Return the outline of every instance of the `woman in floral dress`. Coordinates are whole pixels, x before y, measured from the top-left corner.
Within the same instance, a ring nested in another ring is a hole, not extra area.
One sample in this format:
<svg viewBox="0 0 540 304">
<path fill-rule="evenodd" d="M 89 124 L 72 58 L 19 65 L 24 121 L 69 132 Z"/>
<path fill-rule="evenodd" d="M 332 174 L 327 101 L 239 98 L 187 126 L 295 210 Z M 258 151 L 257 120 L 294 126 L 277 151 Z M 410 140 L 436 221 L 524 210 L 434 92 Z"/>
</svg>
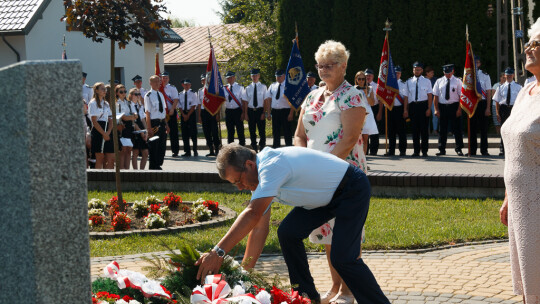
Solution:
<svg viewBox="0 0 540 304">
<path fill-rule="evenodd" d="M 326 86 L 313 91 L 304 100 L 295 136 L 295 145 L 331 153 L 351 163 L 366 172 L 366 160 L 363 148 L 362 131 L 369 106 L 365 95 L 363 91 L 358 90 L 344 79 L 349 53 L 342 43 L 329 40 L 321 45 L 315 55 L 317 63 L 316 67 L 322 80 L 326 82 Z M 330 248 L 334 219 L 311 232 L 310 239 L 313 243 L 325 244 L 326 251 L 333 283 L 332 288 L 321 297 L 321 303 L 326 304 L 330 302 L 341 304 L 350 304 L 354 303 L 354 297 L 330 263 Z"/>
</svg>

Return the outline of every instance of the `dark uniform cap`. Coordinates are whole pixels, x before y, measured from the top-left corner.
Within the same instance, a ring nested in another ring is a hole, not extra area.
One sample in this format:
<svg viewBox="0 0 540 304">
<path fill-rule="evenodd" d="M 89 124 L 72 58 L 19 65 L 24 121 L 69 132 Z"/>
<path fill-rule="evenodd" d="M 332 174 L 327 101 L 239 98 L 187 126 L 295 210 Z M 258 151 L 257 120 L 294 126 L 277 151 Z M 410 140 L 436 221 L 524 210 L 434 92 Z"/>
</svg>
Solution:
<svg viewBox="0 0 540 304">
<path fill-rule="evenodd" d="M 169 73 L 165 71 L 161 73 L 161 76 L 169 76 Z"/>
<path fill-rule="evenodd" d="M 402 68 L 398 65 L 394 67 L 394 71 L 397 72 L 402 72 Z"/>
<path fill-rule="evenodd" d="M 206 74 L 202 73 L 204 74 L 201 74 L 201 80 L 205 80 L 206 78 Z"/>
<path fill-rule="evenodd" d="M 87 77 L 87 73 L 83 72 L 82 73 L 82 77 L 85 78 Z"/>
<path fill-rule="evenodd" d="M 275 76 L 277 77 L 282 76 L 286 73 L 285 72 L 283 69 L 277 69 L 275 72 Z"/>
<path fill-rule="evenodd" d="M 235 72 L 231 71 L 228 71 L 225 75 L 226 78 L 233 77 L 235 76 Z"/>
<path fill-rule="evenodd" d="M 307 74 L 308 79 L 310 77 L 316 78 L 316 74 L 313 72 L 309 71 Z"/>
<path fill-rule="evenodd" d="M 514 69 L 510 67 L 507 67 L 504 72 L 506 75 L 511 75 L 515 73 Z"/>
<path fill-rule="evenodd" d="M 116 84 L 120 84 L 119 80 L 115 79 L 114 83 Z M 112 80 L 108 80 L 108 83 L 112 82 L 110 81 Z"/>
<path fill-rule="evenodd" d="M 413 63 L 413 68 L 418 67 L 422 68 L 423 70 L 424 66 L 421 62 L 417 61 Z"/>
<path fill-rule="evenodd" d="M 260 73 L 260 69 L 255 69 L 257 68 L 253 69 L 252 69 L 250 74 L 253 75 L 261 74 Z"/>
<path fill-rule="evenodd" d="M 367 75 L 374 75 L 374 73 L 372 69 L 366 68 L 368 69 L 365 69 L 364 73 Z"/>
<path fill-rule="evenodd" d="M 447 74 L 447 73 L 451 73 L 454 69 L 454 64 L 448 64 L 443 66 L 442 65 L 443 71 L 443 72 Z"/>
<path fill-rule="evenodd" d="M 481 58 L 477 55 L 475 55 L 474 58 L 475 61 L 481 61 Z"/>
<path fill-rule="evenodd" d="M 132 80 L 133 82 L 138 81 L 142 81 L 142 77 L 141 76 L 137 74 L 137 75 L 132 78 Z"/>
<path fill-rule="evenodd" d="M 191 84 L 191 83 L 190 79 L 187 78 L 183 80 L 183 84 Z"/>
</svg>

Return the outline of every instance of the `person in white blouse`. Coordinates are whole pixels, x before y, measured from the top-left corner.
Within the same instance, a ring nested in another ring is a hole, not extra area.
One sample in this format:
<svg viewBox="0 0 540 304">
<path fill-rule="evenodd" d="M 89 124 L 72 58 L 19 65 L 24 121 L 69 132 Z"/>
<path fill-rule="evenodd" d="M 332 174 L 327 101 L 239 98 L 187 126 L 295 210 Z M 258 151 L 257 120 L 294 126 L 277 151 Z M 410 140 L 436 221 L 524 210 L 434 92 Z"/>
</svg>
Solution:
<svg viewBox="0 0 540 304">
<path fill-rule="evenodd" d="M 117 113 L 123 113 L 121 120 L 124 127 L 121 132 L 121 136 L 120 140 L 122 145 L 122 149 L 120 152 L 120 169 L 126 169 L 126 170 L 130 168 L 131 154 L 133 146 L 133 143 L 131 139 L 134 131 L 135 131 L 134 122 L 138 117 L 134 109 L 131 105 L 131 102 L 126 99 L 127 93 L 125 86 L 120 84 L 115 87 L 116 100 L 117 99 L 116 105 Z"/>
<path fill-rule="evenodd" d="M 229 144 L 235 141 L 234 140 L 235 128 L 240 145 L 245 146 L 244 122 L 243 122 L 245 113 L 242 103 L 243 94 L 244 88 L 236 82 L 235 72 L 231 71 L 228 71 L 225 76 L 228 84 L 224 87 L 226 100 L 225 101 L 225 119 Z"/>
<path fill-rule="evenodd" d="M 430 80 L 422 76 L 423 68 L 423 64 L 417 61 L 413 65 L 413 74 L 415 75 L 407 80 L 407 89 L 409 93 L 408 98 L 408 112 L 411 120 L 411 124 L 413 139 L 413 147 L 414 151 L 411 157 L 418 157 L 422 151 L 422 157 L 428 157 L 429 141 L 429 119 L 431 115 L 431 109 L 433 94 L 432 86 Z"/>
<path fill-rule="evenodd" d="M 380 104 L 377 98 L 373 94 L 374 98 L 370 100 L 369 98 L 371 108 L 371 112 L 376 122 L 378 132 L 384 132 L 384 122 L 382 119 L 382 104 Z M 369 141 L 365 144 L 367 144 L 367 151 L 366 155 L 377 155 L 379 147 L 379 133 L 369 135 Z M 364 72 L 366 77 L 367 84 L 371 89 L 371 91 L 375 93 L 377 90 L 377 83 L 373 81 L 374 79 L 374 71 L 368 67 Z"/>
<path fill-rule="evenodd" d="M 140 92 L 137 88 L 131 88 L 127 98 L 132 108 L 137 115 L 137 117 L 133 124 L 135 131 L 139 131 L 137 133 L 133 133 L 131 138 L 133 143 L 132 155 L 131 158 L 133 169 L 138 170 L 136 169 L 144 170 L 148 157 L 148 149 L 146 129 L 145 111 Z M 140 167 L 138 165 L 138 159 L 140 153 L 141 155 Z"/>
<path fill-rule="evenodd" d="M 270 107 L 265 104 L 265 97 L 267 89 L 266 85 L 259 82 L 260 76 L 260 69 L 251 69 L 251 75 L 252 83 L 245 88 L 242 98 L 244 109 L 244 119 L 248 121 L 248 126 L 250 135 L 252 150 L 258 151 L 262 150 L 266 145 L 266 125 L 265 120 L 270 114 Z M 257 129 L 258 131 L 259 142 L 257 145 Z"/>
<path fill-rule="evenodd" d="M 93 85 L 93 98 L 90 102 L 88 112 L 92 122 L 91 139 L 91 150 L 95 155 L 96 158 L 95 169 L 112 169 L 114 166 L 114 147 L 111 133 L 113 125 L 112 124 L 112 113 L 110 109 L 109 104 L 105 99 L 106 91 L 105 85 L 103 82 L 99 82 Z"/>
<path fill-rule="evenodd" d="M 454 65 L 450 64 L 443 66 L 444 77 L 437 79 L 433 88 L 434 104 L 434 113 L 440 120 L 440 127 L 438 147 L 439 151 L 436 155 L 439 156 L 446 155 L 446 147 L 449 123 L 451 124 L 456 144 L 455 150 L 458 156 L 463 156 L 462 147 L 463 149 L 463 136 L 461 126 L 461 120 L 462 110 L 460 106 L 460 98 L 462 85 L 462 81 L 454 76 Z"/>
<path fill-rule="evenodd" d="M 167 122 L 169 129 L 169 138 L 172 157 L 177 157 L 179 152 L 178 120 L 177 119 L 178 114 L 176 110 L 179 102 L 178 93 L 177 88 L 169 83 L 170 81 L 169 73 L 165 71 L 161 75 L 162 80 L 163 84 L 163 91 L 164 91 L 167 104 L 168 112 L 169 117 Z"/>
<path fill-rule="evenodd" d="M 168 126 L 166 123 L 166 103 L 165 98 L 161 92 L 159 92 L 160 84 L 160 80 L 159 76 L 155 75 L 149 78 L 151 90 L 147 92 L 144 98 L 144 104 L 148 137 L 149 153 L 150 162 L 149 167 L 150 170 L 162 170 L 163 163 L 165 154 L 167 133 Z"/>
<path fill-rule="evenodd" d="M 179 93 L 179 99 L 178 108 L 180 109 L 181 119 L 181 129 L 184 148 L 184 153 L 181 157 L 191 157 L 191 151 L 193 148 L 193 156 L 198 156 L 197 145 L 197 120 L 196 109 L 198 105 L 198 100 L 196 94 L 191 89 L 191 82 L 189 79 L 185 79 L 182 83 L 184 90 Z M 190 146 L 190 138 L 192 141 L 193 147 Z"/>
<path fill-rule="evenodd" d="M 519 93 L 522 88 L 523 87 L 514 81 L 514 69 L 508 66 L 505 70 L 506 83 L 500 85 L 495 92 L 493 98 L 496 103 L 496 109 L 497 119 L 502 125 L 510 115 L 512 108 L 517 97 Z M 504 146 L 503 141 L 501 136 L 500 149 L 499 156 L 504 156 Z"/>
<path fill-rule="evenodd" d="M 276 82 L 270 85 L 266 93 L 265 99 L 267 103 L 271 105 L 271 115 L 267 117 L 267 118 L 272 120 L 273 148 L 277 148 L 281 146 L 281 135 L 283 135 L 286 146 L 292 146 L 292 130 L 291 123 L 293 119 L 294 109 L 289 103 L 284 94 L 285 88 L 285 72 L 282 68 L 275 71 Z"/>
</svg>

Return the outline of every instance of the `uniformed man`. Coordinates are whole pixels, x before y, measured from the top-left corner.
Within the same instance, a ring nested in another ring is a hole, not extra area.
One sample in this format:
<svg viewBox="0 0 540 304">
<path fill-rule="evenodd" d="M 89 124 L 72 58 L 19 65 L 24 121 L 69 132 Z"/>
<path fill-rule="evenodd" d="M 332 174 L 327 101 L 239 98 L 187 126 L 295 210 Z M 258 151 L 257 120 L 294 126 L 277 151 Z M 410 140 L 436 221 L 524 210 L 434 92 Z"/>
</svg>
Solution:
<svg viewBox="0 0 540 304">
<path fill-rule="evenodd" d="M 248 120 L 248 125 L 250 136 L 252 149 L 256 151 L 261 151 L 266 145 L 265 125 L 265 120 L 270 114 L 270 107 L 265 102 L 265 97 L 267 89 L 266 85 L 259 82 L 260 76 L 260 69 L 251 69 L 251 75 L 252 83 L 245 88 L 242 99 L 244 108 L 244 119 Z M 259 133 L 259 143 L 257 146 L 257 128 Z"/>
<path fill-rule="evenodd" d="M 244 126 L 243 122 L 245 113 L 244 112 L 244 108 L 242 102 L 244 88 L 236 82 L 235 72 L 231 71 L 228 71 L 225 76 L 228 84 L 225 87 L 225 94 L 226 98 L 225 105 L 225 116 L 228 139 L 229 144 L 235 141 L 234 140 L 235 128 L 240 145 L 245 146 L 245 141 Z"/>
<path fill-rule="evenodd" d="M 399 90 L 399 94 L 396 96 L 392 110 L 388 114 L 388 127 L 389 145 L 389 149 L 385 156 L 395 156 L 396 140 L 396 134 L 399 139 L 399 156 L 406 156 L 407 141 L 405 120 L 408 116 L 407 108 L 408 104 L 408 92 L 406 83 L 400 79 L 402 74 L 402 68 L 399 66 L 395 66 L 395 71 L 398 82 Z"/>
<path fill-rule="evenodd" d="M 313 72 L 309 71 L 307 74 L 307 79 L 308 87 L 310 88 L 310 92 L 311 91 L 318 89 L 319 87 L 315 84 L 316 80 L 316 74 Z"/>
<path fill-rule="evenodd" d="M 505 72 L 506 82 L 498 87 L 494 94 L 493 98 L 496 103 L 496 109 L 497 119 L 502 125 L 506 120 L 510 116 L 512 108 L 519 92 L 523 87 L 514 81 L 514 69 L 510 67 L 506 67 Z M 504 146 L 503 141 L 501 136 L 500 149 L 499 156 L 504 156 Z"/>
<path fill-rule="evenodd" d="M 413 144 L 414 150 L 413 157 L 418 157 L 421 150 L 423 158 L 428 156 L 429 142 L 429 134 L 428 130 L 429 120 L 431 113 L 431 109 L 433 93 L 430 80 L 422 76 L 423 68 L 423 64 L 417 61 L 413 65 L 413 74 L 415 75 L 407 80 L 407 89 L 409 93 L 408 98 L 408 111 L 411 122 L 413 137 Z"/>
<path fill-rule="evenodd" d="M 176 110 L 178 106 L 179 99 L 178 95 L 178 91 L 175 86 L 170 84 L 170 78 L 168 72 L 164 71 L 161 75 L 164 91 L 166 95 L 166 99 L 168 107 L 169 115 L 168 125 L 170 130 L 169 134 L 169 138 L 172 155 L 172 157 L 178 157 L 179 149 L 178 121 L 178 115 Z"/>
<path fill-rule="evenodd" d="M 93 89 L 89 85 L 85 83 L 86 81 L 87 73 L 83 72 L 82 73 L 82 97 L 84 101 L 85 107 L 85 109 L 88 109 L 88 105 L 93 98 Z M 89 117 L 88 112 L 85 116 L 86 123 L 89 128 L 92 128 L 92 124 L 90 116 Z"/>
<path fill-rule="evenodd" d="M 198 100 L 196 94 L 191 89 L 191 81 L 188 79 L 184 79 L 182 83 L 184 90 L 179 95 L 178 109 L 180 109 L 182 138 L 184 147 L 184 153 L 182 157 L 191 157 L 191 149 L 189 139 L 191 138 L 193 145 L 193 155 L 198 157 L 197 146 L 197 124 L 196 109 L 198 105 Z"/>
<path fill-rule="evenodd" d="M 199 119 L 201 122 L 207 146 L 209 147 L 210 153 L 205 157 L 216 156 L 219 151 L 221 144 L 221 140 L 219 136 L 218 126 L 219 120 L 219 110 L 214 116 L 204 108 L 203 99 L 204 101 L 204 91 L 206 79 L 206 74 L 201 74 L 201 81 L 202 87 L 198 91 L 198 101 L 200 109 L 200 117 Z"/>
<path fill-rule="evenodd" d="M 144 98 L 145 94 L 146 96 L 147 90 L 142 87 L 142 77 L 138 74 L 132 78 L 133 84 L 134 82 L 134 87 L 138 89 L 142 97 L 143 96 Z"/>
<path fill-rule="evenodd" d="M 289 103 L 284 95 L 285 85 L 285 72 L 282 68 L 275 71 L 276 82 L 275 82 L 269 86 L 265 99 L 267 103 L 271 105 L 271 115 L 267 117 L 267 118 L 272 120 L 273 148 L 279 148 L 281 145 L 281 136 L 283 135 L 286 146 L 292 146 L 292 135 L 291 122 L 293 121 L 294 109 Z"/>
<path fill-rule="evenodd" d="M 491 100 L 493 91 L 492 90 L 490 76 L 485 72 L 480 69 L 481 61 L 479 56 L 475 56 L 475 60 L 477 69 L 477 78 L 486 96 L 482 95 L 482 99 L 478 101 L 474 115 L 470 120 L 470 148 L 469 155 L 472 156 L 477 154 L 477 132 L 480 128 L 480 151 L 482 155 L 489 156 L 488 149 L 488 117 L 491 116 Z"/>
<path fill-rule="evenodd" d="M 443 66 L 444 76 L 438 79 L 435 83 L 433 90 L 434 113 L 440 120 L 440 128 L 438 145 L 439 151 L 436 155 L 439 156 L 446 155 L 446 147 L 449 122 L 452 128 L 456 145 L 455 150 L 458 156 L 463 156 L 462 150 L 463 146 L 463 138 L 460 118 L 462 114 L 462 110 L 460 106 L 460 98 L 462 85 L 462 81 L 454 76 L 454 64 L 448 64 Z"/>
<path fill-rule="evenodd" d="M 380 104 L 377 98 L 374 98 L 374 104 L 370 105 L 378 128 L 379 132 L 384 132 L 384 122 L 382 118 L 383 108 L 382 104 Z M 368 144 L 368 151 L 367 149 L 369 155 L 377 155 L 379 147 L 379 134 L 373 134 L 369 135 Z M 371 87 L 374 93 L 377 89 L 377 83 L 373 82 L 374 76 L 374 71 L 368 67 L 364 72 L 366 76 L 366 81 L 367 85 Z"/>
<path fill-rule="evenodd" d="M 167 125 L 165 120 L 166 114 L 166 103 L 165 98 L 159 90 L 160 86 L 160 80 L 159 76 L 155 75 L 150 77 L 150 82 L 151 90 L 146 93 L 144 99 L 144 103 L 146 118 L 148 137 L 149 154 L 150 162 L 149 169 L 154 170 L 162 170 L 161 166 L 162 166 L 165 154 L 167 133 Z"/>
</svg>

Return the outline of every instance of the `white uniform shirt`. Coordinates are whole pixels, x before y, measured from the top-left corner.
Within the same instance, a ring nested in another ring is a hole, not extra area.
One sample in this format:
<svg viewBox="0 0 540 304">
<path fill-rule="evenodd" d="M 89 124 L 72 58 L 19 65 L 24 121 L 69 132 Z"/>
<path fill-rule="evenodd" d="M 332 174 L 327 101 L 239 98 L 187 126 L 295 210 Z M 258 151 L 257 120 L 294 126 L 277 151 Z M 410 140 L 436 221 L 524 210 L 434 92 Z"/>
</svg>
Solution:
<svg viewBox="0 0 540 304">
<path fill-rule="evenodd" d="M 428 95 L 433 93 L 431 82 L 430 80 L 422 76 L 418 77 L 414 76 L 407 80 L 407 88 L 409 93 L 408 98 L 408 103 L 410 104 L 416 101 L 428 101 Z M 418 99 L 415 99 L 416 91 L 416 85 L 418 82 Z"/>
<path fill-rule="evenodd" d="M 398 81 L 399 93 L 402 97 L 403 99 L 407 97 L 408 99 L 408 96 L 409 92 L 406 84 L 407 83 L 400 79 Z M 394 100 L 394 106 L 402 106 L 403 104 L 401 103 L 397 97 Z"/>
<path fill-rule="evenodd" d="M 488 91 L 491 90 L 491 81 L 490 76 L 486 73 L 479 69 L 478 70 L 477 76 L 483 90 L 488 94 Z M 483 97 L 482 95 L 482 99 L 487 99 Z"/>
<path fill-rule="evenodd" d="M 235 82 L 232 85 L 232 90 L 230 84 L 227 84 L 228 89 L 232 92 L 240 104 L 241 106 L 242 102 L 244 89 L 241 85 Z M 229 100 L 229 94 L 227 90 L 225 90 L 225 105 L 226 109 L 235 109 L 240 108 L 240 107 L 232 97 Z"/>
<path fill-rule="evenodd" d="M 369 86 L 371 86 L 373 92 L 375 95 L 378 87 L 378 86 L 376 82 L 372 81 L 373 82 L 369 83 Z M 374 105 L 378 105 L 379 103 L 378 97 L 374 96 Z"/>
<path fill-rule="evenodd" d="M 506 99 L 507 101 L 508 86 L 510 85 L 510 89 L 511 93 L 510 98 L 510 105 L 513 106 L 519 92 L 522 88 L 523 87 L 514 81 L 510 83 L 506 82 L 498 87 L 493 97 L 494 100 L 501 105 L 507 105 Z"/>
<path fill-rule="evenodd" d="M 313 91 L 319 88 L 317 85 L 314 85 L 310 87 L 308 86 L 311 92 L 312 91 Z"/>
<path fill-rule="evenodd" d="M 439 97 L 438 102 L 440 104 L 450 104 L 454 103 L 459 102 L 461 93 L 462 84 L 461 80 L 452 75 L 450 79 L 445 76 L 441 77 L 437 79 L 433 88 L 433 95 Z M 446 99 L 446 87 L 449 81 L 450 83 L 449 100 Z"/>
<path fill-rule="evenodd" d="M 98 122 L 99 121 L 108 121 L 108 118 L 112 116 L 112 113 L 110 108 L 108 102 L 104 101 L 102 101 L 101 108 L 99 108 L 96 100 L 92 99 L 89 104 L 88 113 L 89 117 L 97 117 Z"/>
<path fill-rule="evenodd" d="M 258 97 L 257 102 L 258 100 L 257 108 L 263 108 L 264 104 L 264 101 L 267 89 L 266 85 L 263 84 L 259 82 L 256 84 L 252 82 L 251 84 L 246 87 L 243 93 L 243 95 L 241 99 L 248 102 L 248 107 L 250 108 L 254 108 L 254 100 L 253 96 L 254 90 L 254 86 L 257 85 L 257 95 Z"/>
<path fill-rule="evenodd" d="M 204 87 L 203 87 L 198 90 L 197 95 L 198 104 L 201 105 L 201 109 L 204 109 L 203 98 L 204 100 Z"/>
<path fill-rule="evenodd" d="M 151 120 L 156 119 L 165 119 L 166 115 L 166 102 L 164 97 L 162 93 L 152 89 L 144 95 L 144 107 L 147 112 L 149 112 Z M 163 110 L 161 113 L 159 110 L 159 103 L 158 94 L 161 99 L 162 106 Z"/>
<path fill-rule="evenodd" d="M 126 116 L 130 116 L 136 113 L 135 109 L 132 106 L 130 101 L 126 100 L 117 100 L 116 104 L 116 108 L 117 114 L 119 113 L 123 113 L 125 117 Z"/>
<path fill-rule="evenodd" d="M 132 108 L 135 114 L 136 113 L 142 121 L 143 120 L 146 118 L 145 110 L 144 106 L 134 102 L 130 102 Z"/>
<path fill-rule="evenodd" d="M 187 109 L 185 109 L 186 106 L 185 101 L 186 95 L 186 91 L 184 90 L 178 94 L 179 100 L 179 102 L 177 108 L 183 111 L 189 111 L 192 107 L 196 106 L 195 107 L 199 105 L 197 94 L 190 89 L 187 92 Z"/>
<path fill-rule="evenodd" d="M 257 167 L 259 179 L 259 183 L 256 190 L 252 192 L 251 200 L 268 197 L 274 197 L 281 203 L 292 206 L 302 207 L 306 209 L 312 209 L 327 205 L 331 200 L 335 191 L 343 178 L 349 166 L 349 163 L 329 153 L 298 147 L 287 147 L 276 149 L 267 147 L 257 154 Z"/>
<path fill-rule="evenodd" d="M 175 99 L 179 99 L 178 96 L 178 91 L 175 86 L 171 85 L 172 84 L 168 84 L 164 87 L 164 91 L 170 100 L 171 101 L 167 101 L 168 105 L 168 108 L 171 109 L 173 105 L 173 103 Z"/>
<path fill-rule="evenodd" d="M 280 83 L 276 82 L 274 82 L 274 83 L 270 85 L 266 93 L 265 99 L 270 98 L 271 98 L 271 108 L 274 109 L 286 109 L 290 108 L 290 106 L 287 100 L 284 95 L 285 86 L 285 82 Z M 280 88 L 280 94 L 278 98 L 276 100 L 276 96 L 278 92 L 278 91 L 279 86 Z"/>
<path fill-rule="evenodd" d="M 87 84 L 83 84 L 82 87 L 82 97 L 85 101 L 86 104 L 90 104 L 89 103 L 93 98 L 93 91 L 92 87 L 88 86 Z"/>
<path fill-rule="evenodd" d="M 149 90 L 147 90 L 142 87 L 139 89 L 138 88 L 139 92 L 143 98 L 144 98 L 144 97 L 148 91 Z M 135 86 L 134 88 L 136 88 Z"/>
</svg>

